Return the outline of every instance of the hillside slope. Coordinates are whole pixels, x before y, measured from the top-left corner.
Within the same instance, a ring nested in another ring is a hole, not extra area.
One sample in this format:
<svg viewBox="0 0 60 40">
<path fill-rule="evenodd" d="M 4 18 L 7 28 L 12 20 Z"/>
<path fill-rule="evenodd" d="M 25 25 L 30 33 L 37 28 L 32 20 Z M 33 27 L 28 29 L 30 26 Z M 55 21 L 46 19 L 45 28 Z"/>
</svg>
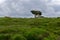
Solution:
<svg viewBox="0 0 60 40">
<path fill-rule="evenodd" d="M 60 40 L 60 36 L 59 38 L 60 34 L 60 18 L 0 18 L 0 40 Z"/>
</svg>

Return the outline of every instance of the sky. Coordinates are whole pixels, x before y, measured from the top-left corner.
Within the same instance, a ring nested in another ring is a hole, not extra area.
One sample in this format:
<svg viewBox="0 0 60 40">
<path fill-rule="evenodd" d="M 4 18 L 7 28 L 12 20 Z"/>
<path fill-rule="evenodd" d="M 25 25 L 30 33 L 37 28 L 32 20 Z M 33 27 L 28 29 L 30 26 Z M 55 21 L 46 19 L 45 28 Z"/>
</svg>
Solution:
<svg viewBox="0 0 60 40">
<path fill-rule="evenodd" d="M 60 17 L 60 0 L 0 0 L 0 16 L 4 16 L 17 17 L 33 17 L 33 14 L 29 11 L 34 10 L 38 10 L 42 12 L 42 16 L 49 17 Z"/>
</svg>

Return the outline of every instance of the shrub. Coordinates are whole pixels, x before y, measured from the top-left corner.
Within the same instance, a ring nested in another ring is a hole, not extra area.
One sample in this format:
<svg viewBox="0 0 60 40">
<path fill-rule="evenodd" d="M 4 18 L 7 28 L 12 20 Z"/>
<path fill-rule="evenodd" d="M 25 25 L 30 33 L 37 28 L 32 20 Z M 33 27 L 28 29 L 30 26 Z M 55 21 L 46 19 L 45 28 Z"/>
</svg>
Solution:
<svg viewBox="0 0 60 40">
<path fill-rule="evenodd" d="M 19 34 L 14 34 L 13 36 L 12 34 L 12 39 L 10 40 L 26 40 L 24 36 Z"/>
<path fill-rule="evenodd" d="M 0 40 L 10 40 L 11 36 L 10 35 L 0 34 Z"/>
<path fill-rule="evenodd" d="M 48 34 L 47 31 L 42 29 L 36 28 L 32 28 L 32 29 L 27 32 L 26 31 L 25 37 L 26 35 L 27 40 L 41 40 L 45 38 L 43 37 L 48 37 L 49 36 L 49 32 Z"/>
</svg>

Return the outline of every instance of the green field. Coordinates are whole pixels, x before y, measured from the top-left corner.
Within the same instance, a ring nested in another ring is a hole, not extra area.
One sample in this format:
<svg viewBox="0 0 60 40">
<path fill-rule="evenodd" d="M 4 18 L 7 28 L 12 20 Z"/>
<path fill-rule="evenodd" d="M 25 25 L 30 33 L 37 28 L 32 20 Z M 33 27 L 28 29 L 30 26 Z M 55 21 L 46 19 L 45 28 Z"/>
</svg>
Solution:
<svg viewBox="0 0 60 40">
<path fill-rule="evenodd" d="M 0 18 L 0 40 L 60 40 L 60 18 Z"/>
</svg>

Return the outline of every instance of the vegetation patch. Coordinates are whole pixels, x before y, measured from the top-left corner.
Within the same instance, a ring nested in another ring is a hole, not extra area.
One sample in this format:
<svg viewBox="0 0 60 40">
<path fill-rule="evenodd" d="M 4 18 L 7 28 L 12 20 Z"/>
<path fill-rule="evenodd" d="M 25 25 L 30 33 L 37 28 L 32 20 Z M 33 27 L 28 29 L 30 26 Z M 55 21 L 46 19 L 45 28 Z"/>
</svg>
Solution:
<svg viewBox="0 0 60 40">
<path fill-rule="evenodd" d="M 59 40 L 60 34 L 60 18 L 12 18 L 6 17 L 4 18 L 0 18 L 0 40 Z"/>
</svg>

